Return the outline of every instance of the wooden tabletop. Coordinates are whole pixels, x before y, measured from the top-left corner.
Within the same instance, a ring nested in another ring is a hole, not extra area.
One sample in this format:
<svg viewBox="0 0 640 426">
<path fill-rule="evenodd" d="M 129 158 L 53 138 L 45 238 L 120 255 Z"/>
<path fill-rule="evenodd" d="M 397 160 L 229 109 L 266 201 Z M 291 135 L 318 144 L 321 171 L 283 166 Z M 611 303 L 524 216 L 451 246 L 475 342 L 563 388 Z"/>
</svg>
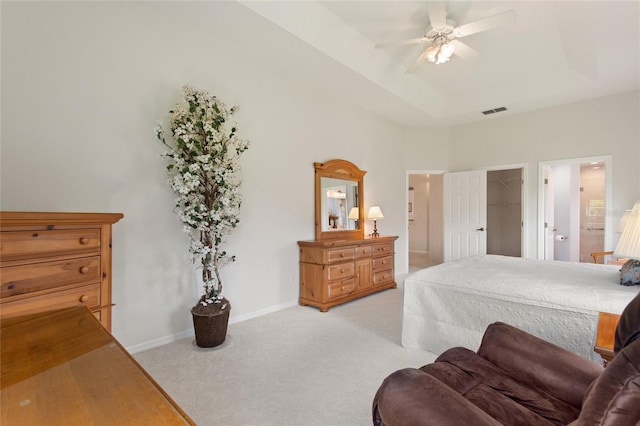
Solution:
<svg viewBox="0 0 640 426">
<path fill-rule="evenodd" d="M 71 308 L 18 317 L 2 319 L 1 326 L 0 425 L 33 425 L 37 424 L 58 425 L 83 424 L 103 425 L 130 424 L 142 425 L 147 424 L 159 425 L 194 424 L 162 389 L 103 327 L 87 308 L 80 306 Z"/>
</svg>

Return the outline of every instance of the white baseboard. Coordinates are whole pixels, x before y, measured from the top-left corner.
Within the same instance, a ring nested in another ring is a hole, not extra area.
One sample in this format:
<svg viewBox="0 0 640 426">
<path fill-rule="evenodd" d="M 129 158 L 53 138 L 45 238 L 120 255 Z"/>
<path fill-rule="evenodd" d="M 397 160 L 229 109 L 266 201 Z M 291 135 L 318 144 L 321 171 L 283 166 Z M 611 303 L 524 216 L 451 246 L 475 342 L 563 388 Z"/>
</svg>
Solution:
<svg viewBox="0 0 640 426">
<path fill-rule="evenodd" d="M 150 349 L 168 344 L 178 340 L 194 336 L 194 332 L 192 328 L 187 330 L 167 336 L 142 343 L 124 348 L 131 354 L 145 351 Z"/>
<path fill-rule="evenodd" d="M 298 300 L 294 300 L 283 304 L 277 305 L 253 312 L 235 317 L 231 317 L 228 324 L 233 324 L 237 323 L 258 317 L 279 311 L 285 309 L 298 305 Z"/>
<path fill-rule="evenodd" d="M 174 334 L 149 341 L 140 344 L 129 346 L 125 348 L 130 354 L 141 352 L 157 347 L 165 345 L 184 338 L 194 337 L 193 327 L 189 329 Z M 296 300 L 257 311 L 235 317 L 230 317 L 229 322 L 230 325 L 272 313 L 298 305 L 298 300 Z"/>
</svg>

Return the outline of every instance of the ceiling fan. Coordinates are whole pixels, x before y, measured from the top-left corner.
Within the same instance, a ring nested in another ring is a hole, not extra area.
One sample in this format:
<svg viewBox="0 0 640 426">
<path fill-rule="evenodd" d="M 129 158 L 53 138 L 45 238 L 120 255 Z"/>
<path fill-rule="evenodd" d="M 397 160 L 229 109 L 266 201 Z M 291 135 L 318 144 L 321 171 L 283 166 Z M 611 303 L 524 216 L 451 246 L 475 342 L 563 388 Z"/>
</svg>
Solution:
<svg viewBox="0 0 640 426">
<path fill-rule="evenodd" d="M 407 69 L 406 73 L 412 73 L 422 61 L 426 60 L 432 63 L 439 64 L 449 61 L 453 54 L 466 59 L 474 59 L 480 55 L 466 44 L 458 39 L 514 22 L 515 14 L 511 10 L 464 24 L 456 25 L 456 21 L 446 20 L 447 14 L 444 2 L 427 2 L 427 3 L 430 24 L 427 28 L 424 37 L 410 39 L 393 42 L 376 44 L 375 49 L 380 48 L 416 44 L 428 44 L 411 66 Z"/>
</svg>

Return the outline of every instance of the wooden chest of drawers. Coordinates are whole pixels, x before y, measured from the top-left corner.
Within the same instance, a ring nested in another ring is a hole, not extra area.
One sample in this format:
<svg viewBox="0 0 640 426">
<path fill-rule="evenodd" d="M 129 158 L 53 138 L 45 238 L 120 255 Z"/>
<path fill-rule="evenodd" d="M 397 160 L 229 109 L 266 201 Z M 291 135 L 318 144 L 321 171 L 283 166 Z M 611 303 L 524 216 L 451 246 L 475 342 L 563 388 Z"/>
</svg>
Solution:
<svg viewBox="0 0 640 426">
<path fill-rule="evenodd" d="M 118 213 L 56 213 L 34 212 L 0 212 L 0 265 L 1 271 L 0 314 L 3 318 L 78 305 L 86 305 L 110 332 L 111 326 L 111 226 L 124 216 Z"/>
<path fill-rule="evenodd" d="M 394 276 L 394 242 L 399 237 L 393 236 L 379 236 L 381 237 L 352 240 L 345 240 L 299 241 L 300 253 L 300 293 L 299 304 L 304 305 L 310 305 L 318 307 L 322 312 L 326 312 L 330 307 L 343 303 L 383 290 L 396 287 Z"/>
</svg>

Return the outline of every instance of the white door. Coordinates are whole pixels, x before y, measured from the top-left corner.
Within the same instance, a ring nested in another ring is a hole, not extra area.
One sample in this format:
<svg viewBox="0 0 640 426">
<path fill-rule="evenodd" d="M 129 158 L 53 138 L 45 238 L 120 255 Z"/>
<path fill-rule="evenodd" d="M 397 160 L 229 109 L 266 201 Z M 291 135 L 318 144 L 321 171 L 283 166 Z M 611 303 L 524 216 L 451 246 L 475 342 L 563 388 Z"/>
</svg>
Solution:
<svg viewBox="0 0 640 426">
<path fill-rule="evenodd" d="M 478 170 L 452 173 L 445 173 L 444 180 L 444 260 L 446 262 L 475 255 L 486 254 L 486 236 L 487 174 L 486 170 Z"/>
</svg>

